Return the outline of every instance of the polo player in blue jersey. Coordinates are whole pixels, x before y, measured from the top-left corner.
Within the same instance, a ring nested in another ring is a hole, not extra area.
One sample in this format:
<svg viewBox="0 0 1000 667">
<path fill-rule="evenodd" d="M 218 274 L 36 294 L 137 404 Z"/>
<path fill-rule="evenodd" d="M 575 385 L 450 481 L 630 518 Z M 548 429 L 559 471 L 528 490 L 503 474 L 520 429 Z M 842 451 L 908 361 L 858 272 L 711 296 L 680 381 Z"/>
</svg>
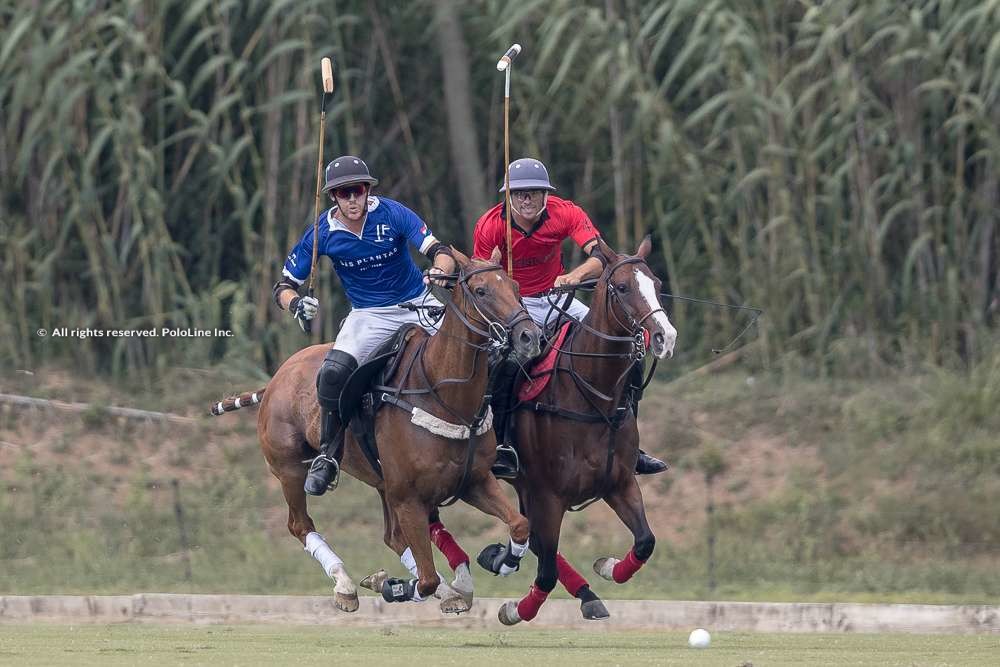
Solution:
<svg viewBox="0 0 1000 667">
<path fill-rule="evenodd" d="M 427 282 L 411 257 L 409 244 L 434 262 L 429 275 L 454 273 L 456 265 L 448 247 L 437 241 L 425 222 L 414 212 L 399 202 L 370 193 L 377 182 L 362 159 L 348 155 L 335 159 L 326 166 L 324 192 L 328 193 L 334 205 L 322 213 L 318 222 L 317 256 L 328 256 L 352 306 L 339 331 L 332 349 L 328 352 L 317 376 L 317 390 L 321 411 L 321 443 L 318 456 L 313 460 L 304 483 L 305 491 L 312 495 L 323 495 L 335 478 L 338 466 L 334 456 L 343 441 L 345 426 L 339 413 L 339 396 L 351 373 L 382 343 L 406 323 L 417 323 L 431 333 L 436 331 L 418 312 L 397 307 L 400 303 L 417 301 L 425 305 L 442 305 L 428 291 Z M 315 230 L 311 223 L 285 260 L 281 279 L 274 286 L 273 295 L 279 307 L 290 312 L 302 325 L 317 316 L 319 303 L 316 298 L 298 295 L 298 290 L 310 274 Z"/>
</svg>

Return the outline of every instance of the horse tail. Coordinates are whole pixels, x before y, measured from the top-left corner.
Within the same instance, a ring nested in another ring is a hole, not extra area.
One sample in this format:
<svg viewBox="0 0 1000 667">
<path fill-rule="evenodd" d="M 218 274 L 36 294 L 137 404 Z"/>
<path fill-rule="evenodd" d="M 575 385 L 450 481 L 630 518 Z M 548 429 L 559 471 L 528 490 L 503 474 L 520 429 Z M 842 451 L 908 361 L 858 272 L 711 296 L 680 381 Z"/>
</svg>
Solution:
<svg viewBox="0 0 1000 667">
<path fill-rule="evenodd" d="M 237 395 L 229 397 L 211 406 L 210 413 L 214 416 L 222 415 L 225 412 L 233 411 L 252 405 L 257 405 L 260 401 L 266 389 L 266 386 L 254 392 L 247 392 Z"/>
</svg>

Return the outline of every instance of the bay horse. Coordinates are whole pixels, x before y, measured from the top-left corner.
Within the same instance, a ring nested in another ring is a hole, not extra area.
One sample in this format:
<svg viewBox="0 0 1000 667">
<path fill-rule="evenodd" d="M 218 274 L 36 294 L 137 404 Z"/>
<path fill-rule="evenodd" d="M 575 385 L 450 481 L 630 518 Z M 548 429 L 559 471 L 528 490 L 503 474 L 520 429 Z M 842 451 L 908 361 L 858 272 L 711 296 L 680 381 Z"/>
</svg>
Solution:
<svg viewBox="0 0 1000 667">
<path fill-rule="evenodd" d="M 452 495 L 507 524 L 511 541 L 521 544 L 528 542 L 529 523 L 510 503 L 490 470 L 495 457 L 495 436 L 492 429 L 476 429 L 485 411 L 484 396 L 488 383 L 487 350 L 498 343 L 509 343 L 514 353 L 525 359 L 539 354 L 541 331 L 524 309 L 515 284 L 497 264 L 472 259 L 453 249 L 459 270 L 438 331 L 433 337 L 419 328 L 402 351 L 395 373 L 384 381 L 398 389 L 395 403 L 384 405 L 375 415 L 375 432 L 382 475 L 378 475 L 351 430 L 346 435 L 341 469 L 379 491 L 383 504 L 386 542 L 417 576 L 405 599 L 421 599 L 434 595 L 442 582 L 434 566 L 428 525 L 438 506 Z M 304 461 L 320 448 L 320 417 L 315 378 L 330 344 L 301 349 L 282 364 L 264 390 L 230 399 L 213 408 L 214 414 L 257 402 L 262 392 L 256 433 L 270 470 L 280 483 L 288 509 L 288 530 L 322 566 L 335 583 L 335 605 L 346 612 L 359 609 L 357 590 L 343 563 L 322 536 L 315 532 L 303 486 L 307 471 Z M 449 590 L 441 605 L 443 611 L 458 613 L 469 609 L 471 586 L 468 592 Z M 438 433 L 451 431 L 448 438 L 415 424 L 436 424 Z M 455 438 L 454 429 L 464 429 L 465 440 Z"/>
<path fill-rule="evenodd" d="M 652 247 L 648 235 L 640 244 L 634 256 L 618 254 L 599 238 L 599 245 L 608 264 L 597 282 L 589 314 L 578 324 L 573 324 L 560 348 L 548 385 L 534 400 L 519 405 L 514 419 L 522 472 L 512 482 L 531 527 L 530 547 L 538 558 L 536 577 L 528 594 L 518 602 L 507 601 L 497 615 L 506 626 L 533 619 L 559 579 L 571 595 L 581 599 L 584 618 L 607 618 L 607 610 L 586 581 L 558 552 L 560 530 L 565 512 L 604 499 L 633 534 L 634 546 L 623 559 L 604 557 L 594 563 L 595 571 L 604 578 L 621 584 L 630 579 L 653 553 L 655 539 L 646 518 L 641 492 L 634 473 L 640 443 L 631 390 L 626 387 L 632 366 L 643 359 L 647 345 L 657 360 L 672 356 L 677 333 L 659 302 L 660 280 L 653 275 L 645 261 Z M 478 559 L 481 565 L 496 575 L 508 549 L 498 544 L 485 548 Z"/>
</svg>

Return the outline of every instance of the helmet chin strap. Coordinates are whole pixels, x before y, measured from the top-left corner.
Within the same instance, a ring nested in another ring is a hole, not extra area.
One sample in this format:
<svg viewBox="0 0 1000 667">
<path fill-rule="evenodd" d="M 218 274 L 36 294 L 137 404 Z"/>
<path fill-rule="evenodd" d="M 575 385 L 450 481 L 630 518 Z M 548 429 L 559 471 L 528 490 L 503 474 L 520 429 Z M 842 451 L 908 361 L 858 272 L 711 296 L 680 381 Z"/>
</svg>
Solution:
<svg viewBox="0 0 1000 667">
<path fill-rule="evenodd" d="M 528 216 L 524 215 L 517 204 L 514 204 L 514 197 L 511 198 L 512 207 L 518 214 L 522 218 L 528 221 L 533 222 L 537 221 L 545 210 L 549 193 L 548 191 L 543 191 L 543 197 L 542 204 L 537 213 L 533 216 L 529 218 Z"/>
</svg>

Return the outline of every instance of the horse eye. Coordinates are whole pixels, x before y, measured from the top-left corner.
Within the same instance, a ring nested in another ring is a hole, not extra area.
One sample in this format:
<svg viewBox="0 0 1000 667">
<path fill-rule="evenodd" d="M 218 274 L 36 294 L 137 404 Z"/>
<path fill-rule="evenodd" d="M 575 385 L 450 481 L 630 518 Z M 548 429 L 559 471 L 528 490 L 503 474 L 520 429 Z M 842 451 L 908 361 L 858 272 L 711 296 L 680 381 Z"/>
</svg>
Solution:
<svg viewBox="0 0 1000 667">
<path fill-rule="evenodd" d="M 624 293 L 628 291 L 628 284 L 623 283 L 616 286 L 617 291 L 621 293 Z"/>
<path fill-rule="evenodd" d="M 475 294 L 480 297 L 485 297 L 487 293 L 487 291 L 484 287 L 480 286 L 475 288 Z"/>
</svg>

